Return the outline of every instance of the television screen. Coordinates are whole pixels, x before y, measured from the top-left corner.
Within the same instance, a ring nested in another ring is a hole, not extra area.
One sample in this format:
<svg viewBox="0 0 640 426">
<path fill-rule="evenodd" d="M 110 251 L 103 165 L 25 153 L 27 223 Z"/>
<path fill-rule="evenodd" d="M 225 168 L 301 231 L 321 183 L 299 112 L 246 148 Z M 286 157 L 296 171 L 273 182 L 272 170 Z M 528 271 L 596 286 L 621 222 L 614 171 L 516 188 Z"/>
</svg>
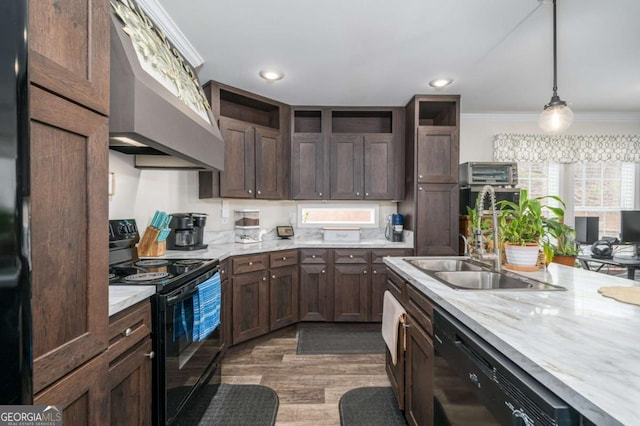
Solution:
<svg viewBox="0 0 640 426">
<path fill-rule="evenodd" d="M 621 211 L 621 240 L 625 243 L 629 243 L 640 244 L 640 210 L 635 211 Z"/>
<path fill-rule="evenodd" d="M 596 216 L 592 217 L 575 217 L 576 242 L 584 244 L 592 244 L 599 240 L 599 217 Z"/>
</svg>

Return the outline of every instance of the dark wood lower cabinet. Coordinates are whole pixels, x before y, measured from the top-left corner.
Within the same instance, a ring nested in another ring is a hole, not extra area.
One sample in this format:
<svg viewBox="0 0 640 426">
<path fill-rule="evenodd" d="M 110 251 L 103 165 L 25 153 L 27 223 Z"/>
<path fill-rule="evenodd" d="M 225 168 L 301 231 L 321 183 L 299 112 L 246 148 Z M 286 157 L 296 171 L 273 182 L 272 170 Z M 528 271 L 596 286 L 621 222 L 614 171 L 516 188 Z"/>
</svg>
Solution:
<svg viewBox="0 0 640 426">
<path fill-rule="evenodd" d="M 321 263 L 317 264 L 300 264 L 300 300 L 299 309 L 301 321 L 328 321 L 334 316 L 329 308 L 330 294 L 329 289 L 332 284 L 329 280 L 330 274 L 326 264 Z"/>
<path fill-rule="evenodd" d="M 135 425 L 140 426 L 152 424 L 152 361 L 150 357 L 152 350 L 152 345 L 150 337 L 141 341 L 122 356 L 115 360 L 109 367 L 110 413 L 110 425 Z"/>
<path fill-rule="evenodd" d="M 109 424 L 108 364 L 108 358 L 106 353 L 102 353 L 49 387 L 34 396 L 33 405 L 57 405 L 62 406 L 62 418 L 64 426 L 79 426 Z"/>
<path fill-rule="evenodd" d="M 383 300 L 384 292 L 387 287 L 387 267 L 383 264 L 374 264 L 371 268 L 372 272 L 371 279 L 371 295 L 370 308 L 371 316 L 370 321 L 375 322 L 382 322 L 383 306 Z"/>
<path fill-rule="evenodd" d="M 270 330 L 272 331 L 286 326 L 298 322 L 299 302 L 299 290 L 298 267 L 296 266 L 283 267 L 271 269 L 270 286 L 270 302 L 269 306 L 270 312 Z"/>
<path fill-rule="evenodd" d="M 367 321 L 369 316 L 370 282 L 369 276 L 370 266 L 366 264 L 336 264 L 334 270 L 334 321 Z"/>
<path fill-rule="evenodd" d="M 412 316 L 407 315 L 405 366 L 405 386 L 404 399 L 405 417 L 409 425 L 424 426 L 433 425 L 433 382 L 434 352 L 433 343 L 426 331 L 422 329 Z"/>
<path fill-rule="evenodd" d="M 269 288 L 268 273 L 266 269 L 261 271 L 253 272 L 232 276 L 231 281 L 232 292 L 233 344 L 266 334 L 269 330 Z"/>
</svg>

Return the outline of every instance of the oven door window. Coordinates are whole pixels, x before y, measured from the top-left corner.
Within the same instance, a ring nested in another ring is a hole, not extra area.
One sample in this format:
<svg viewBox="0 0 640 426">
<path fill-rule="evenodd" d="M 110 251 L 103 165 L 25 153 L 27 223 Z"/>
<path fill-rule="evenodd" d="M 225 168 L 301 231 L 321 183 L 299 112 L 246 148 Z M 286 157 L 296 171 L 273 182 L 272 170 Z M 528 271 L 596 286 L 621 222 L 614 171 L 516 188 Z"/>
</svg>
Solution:
<svg viewBox="0 0 640 426">
<path fill-rule="evenodd" d="M 166 323 L 164 330 L 165 370 L 167 410 L 170 416 L 180 405 L 189 394 L 196 383 L 200 380 L 208 366 L 213 362 L 221 347 L 219 321 L 220 295 L 203 298 L 203 291 L 198 291 L 201 286 L 207 285 L 211 280 L 202 283 L 192 291 L 179 300 L 174 300 L 167 306 L 165 319 Z M 202 313 L 204 309 L 212 309 L 217 311 L 216 321 L 206 320 L 206 330 L 203 329 Z M 216 276 L 219 283 L 219 275 Z"/>
</svg>

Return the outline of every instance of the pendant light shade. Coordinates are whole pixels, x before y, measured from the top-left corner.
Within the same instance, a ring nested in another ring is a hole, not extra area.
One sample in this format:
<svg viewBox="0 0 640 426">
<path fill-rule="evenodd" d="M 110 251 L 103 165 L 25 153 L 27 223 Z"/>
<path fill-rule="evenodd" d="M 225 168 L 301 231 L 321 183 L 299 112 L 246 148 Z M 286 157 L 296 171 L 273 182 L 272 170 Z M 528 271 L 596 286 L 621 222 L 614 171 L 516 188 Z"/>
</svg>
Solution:
<svg viewBox="0 0 640 426">
<path fill-rule="evenodd" d="M 561 100 L 557 93 L 557 63 L 556 28 L 556 0 L 553 0 L 553 94 L 549 103 L 544 106 L 544 110 L 541 115 L 539 121 L 539 125 L 544 131 L 551 132 L 560 132 L 566 130 L 572 124 L 573 118 L 573 112 L 567 105 L 567 103 Z"/>
</svg>

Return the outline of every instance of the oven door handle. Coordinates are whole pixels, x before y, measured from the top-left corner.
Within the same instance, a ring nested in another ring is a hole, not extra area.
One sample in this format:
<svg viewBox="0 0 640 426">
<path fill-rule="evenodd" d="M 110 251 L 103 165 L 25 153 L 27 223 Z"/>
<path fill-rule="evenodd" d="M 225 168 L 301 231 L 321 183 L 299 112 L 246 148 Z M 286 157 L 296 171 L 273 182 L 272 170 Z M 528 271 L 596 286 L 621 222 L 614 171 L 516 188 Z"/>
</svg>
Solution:
<svg viewBox="0 0 640 426">
<path fill-rule="evenodd" d="M 198 293 L 198 288 L 196 287 L 186 292 L 182 293 L 181 293 L 175 296 L 171 296 L 167 297 L 166 304 L 167 302 L 167 306 L 172 306 L 192 297 Z"/>
</svg>

